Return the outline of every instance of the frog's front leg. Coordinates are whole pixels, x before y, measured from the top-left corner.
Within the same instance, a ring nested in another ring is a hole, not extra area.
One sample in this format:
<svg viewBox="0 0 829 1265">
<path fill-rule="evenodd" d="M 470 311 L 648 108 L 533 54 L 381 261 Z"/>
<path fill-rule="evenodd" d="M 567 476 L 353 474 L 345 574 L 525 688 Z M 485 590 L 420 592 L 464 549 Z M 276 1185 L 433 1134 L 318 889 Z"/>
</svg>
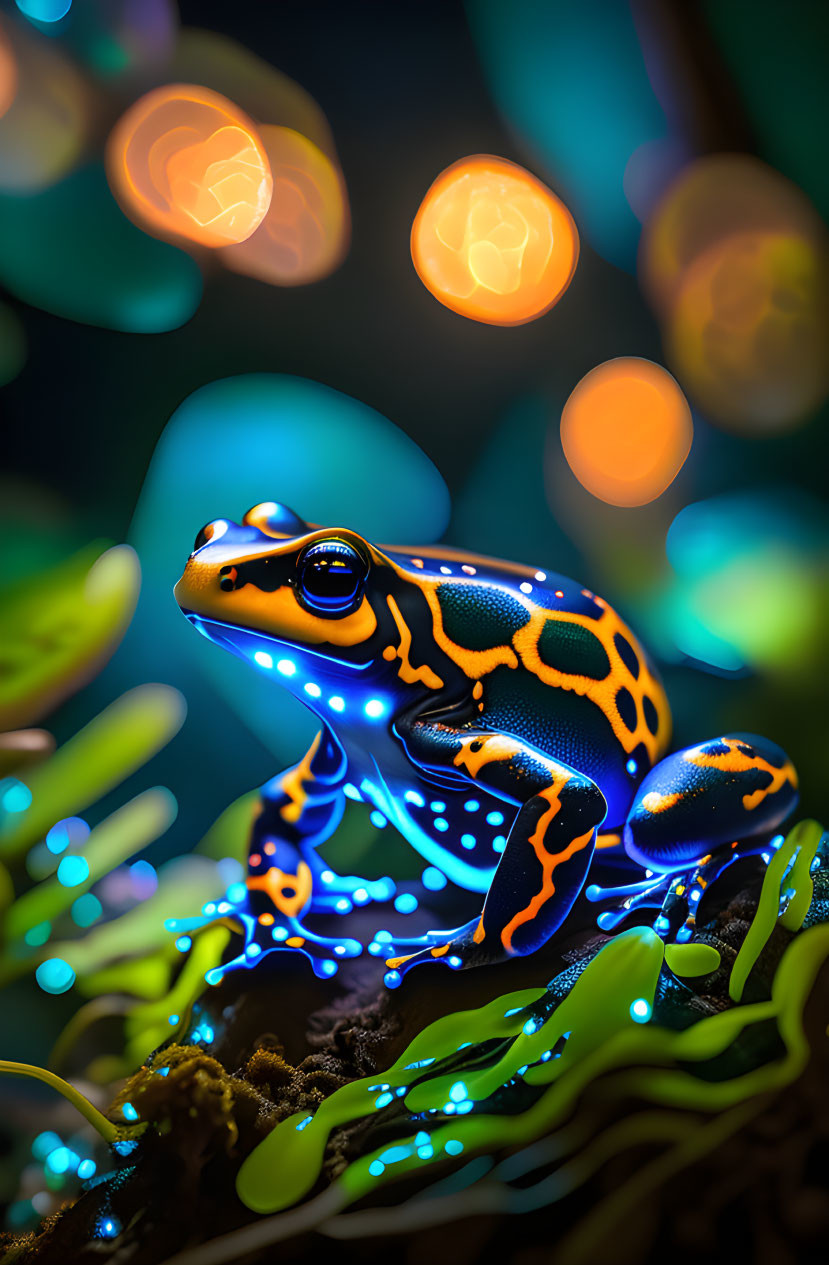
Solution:
<svg viewBox="0 0 829 1265">
<path fill-rule="evenodd" d="M 303 760 L 262 787 L 260 806 L 251 830 L 245 902 L 233 912 L 245 931 L 245 949 L 241 955 L 221 968 L 221 974 L 242 965 L 251 966 L 262 954 L 276 950 L 302 951 L 311 960 L 315 973 L 323 977 L 335 974 L 338 960 L 359 955 L 363 948 L 355 938 L 322 936 L 310 930 L 305 920 L 312 914 L 348 913 L 352 906 L 344 893 L 360 886 L 360 879 L 343 879 L 333 874 L 315 854 L 315 849 L 332 835 L 343 815 L 345 805 L 344 782 L 346 759 L 338 742 L 327 728 L 320 730 Z"/>
<path fill-rule="evenodd" d="M 455 729 L 442 723 L 419 720 L 400 734 L 412 762 L 430 771 L 450 771 L 520 807 L 478 918 L 451 932 L 432 932 L 408 945 L 416 951 L 388 957 L 386 983 L 393 988 L 415 964 L 442 961 L 454 968 L 501 960 L 512 955 L 528 955 L 544 944 L 565 919 L 581 889 L 593 852 L 597 829 L 608 810 L 603 795 L 592 780 L 509 734 L 477 727 Z"/>
</svg>

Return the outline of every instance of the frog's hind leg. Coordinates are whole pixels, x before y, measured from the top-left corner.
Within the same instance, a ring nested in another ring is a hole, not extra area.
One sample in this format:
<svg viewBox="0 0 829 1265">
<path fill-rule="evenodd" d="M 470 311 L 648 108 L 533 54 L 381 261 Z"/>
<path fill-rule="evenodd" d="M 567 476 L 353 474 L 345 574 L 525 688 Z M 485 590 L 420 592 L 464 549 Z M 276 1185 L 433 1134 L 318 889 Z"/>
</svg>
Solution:
<svg viewBox="0 0 829 1265">
<path fill-rule="evenodd" d="M 694 929 L 696 908 L 707 886 L 737 859 L 763 850 L 777 828 L 797 803 L 797 775 L 784 750 L 768 740 L 754 735 L 733 734 L 690 747 L 667 757 L 650 772 L 639 787 L 623 831 L 625 850 L 634 860 L 656 874 L 664 894 L 654 926 L 660 934 L 686 940 Z"/>
</svg>

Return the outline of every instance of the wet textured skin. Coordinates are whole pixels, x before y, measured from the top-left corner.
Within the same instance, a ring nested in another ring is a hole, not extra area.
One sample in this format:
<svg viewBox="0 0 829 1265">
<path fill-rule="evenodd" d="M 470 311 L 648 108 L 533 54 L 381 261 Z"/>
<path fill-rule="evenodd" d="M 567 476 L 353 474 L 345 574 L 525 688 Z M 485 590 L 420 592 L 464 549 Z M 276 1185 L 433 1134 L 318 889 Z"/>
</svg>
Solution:
<svg viewBox="0 0 829 1265">
<path fill-rule="evenodd" d="M 309 914 L 348 911 L 353 897 L 387 899 L 387 886 L 332 874 L 314 850 L 336 830 L 349 794 L 373 804 L 427 861 L 459 886 L 485 894 L 481 914 L 463 927 L 409 941 L 385 942 L 390 985 L 420 961 L 442 961 L 454 968 L 534 951 L 562 924 L 584 883 L 595 847 L 619 838 L 631 860 L 659 874 L 676 874 L 743 839 L 766 839 L 796 804 L 796 772 L 779 746 L 751 735 L 730 735 L 665 757 L 672 723 L 663 687 L 636 638 L 606 601 L 564 577 L 444 548 L 377 547 L 347 528 L 315 528 L 281 505 L 266 503 L 248 511 L 240 525 L 219 519 L 202 529 L 175 593 L 182 610 L 198 630 L 289 689 L 315 711 L 323 725 L 305 757 L 265 786 L 251 838 L 246 907 L 238 916 L 246 931 L 245 963 L 274 948 L 306 952 L 319 974 L 332 974 L 337 958 L 360 953 L 358 941 L 317 936 L 303 921 Z"/>
</svg>

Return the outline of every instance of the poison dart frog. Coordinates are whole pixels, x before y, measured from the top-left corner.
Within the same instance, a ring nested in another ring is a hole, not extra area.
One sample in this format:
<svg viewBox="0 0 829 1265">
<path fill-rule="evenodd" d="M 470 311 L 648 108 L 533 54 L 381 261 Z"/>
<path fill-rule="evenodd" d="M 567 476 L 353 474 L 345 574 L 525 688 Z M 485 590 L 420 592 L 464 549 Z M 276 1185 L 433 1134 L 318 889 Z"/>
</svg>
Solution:
<svg viewBox="0 0 829 1265">
<path fill-rule="evenodd" d="M 201 529 L 174 595 L 196 630 L 248 662 L 304 702 L 319 718 L 320 729 L 302 760 L 264 785 L 251 834 L 245 896 L 237 915 L 245 930 L 245 951 L 223 971 L 274 950 L 301 950 L 321 976 L 334 974 L 338 959 L 359 955 L 363 946 L 353 938 L 320 936 L 308 926 L 308 916 L 351 910 L 353 900 L 389 899 L 394 885 L 334 874 L 315 851 L 337 829 L 349 794 L 370 804 L 443 876 L 482 897 L 481 913 L 461 927 L 402 941 L 380 932 L 369 949 L 385 957 L 389 987 L 422 962 L 442 963 L 456 969 L 534 952 L 560 927 L 584 886 L 596 848 L 615 846 L 646 872 L 619 914 L 607 914 L 608 927 L 638 901 L 659 909 L 654 926 L 666 937 L 688 938 L 700 892 L 737 849 L 759 851 L 797 802 L 797 774 L 785 753 L 770 740 L 734 733 L 667 755 L 672 720 L 662 683 L 638 640 L 607 601 L 563 576 L 444 548 L 378 547 L 351 529 L 306 523 L 283 504 L 255 505 L 240 523 L 216 519 Z"/>
</svg>

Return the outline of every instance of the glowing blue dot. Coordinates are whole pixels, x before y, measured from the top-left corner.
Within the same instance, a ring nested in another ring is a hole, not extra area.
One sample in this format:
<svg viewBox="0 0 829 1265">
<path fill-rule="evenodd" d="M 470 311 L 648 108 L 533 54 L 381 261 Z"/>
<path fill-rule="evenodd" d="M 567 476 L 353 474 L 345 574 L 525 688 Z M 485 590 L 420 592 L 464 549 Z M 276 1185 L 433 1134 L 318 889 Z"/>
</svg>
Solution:
<svg viewBox="0 0 829 1265">
<path fill-rule="evenodd" d="M 507 840 L 505 836 L 501 835 L 493 837 L 492 847 L 495 852 L 502 853 L 505 849 Z"/>
<path fill-rule="evenodd" d="M 638 766 L 636 761 L 632 758 L 627 761 L 626 768 L 629 775 L 635 776 L 638 770 Z"/>
<path fill-rule="evenodd" d="M 449 1092 L 449 1096 L 452 1101 L 456 1103 L 464 1101 L 469 1096 L 465 1085 L 462 1081 L 454 1083 Z"/>
<path fill-rule="evenodd" d="M 345 796 L 350 799 L 356 801 L 361 802 L 363 797 L 358 789 L 352 783 L 346 783 L 343 788 Z"/>
<path fill-rule="evenodd" d="M 138 1142 L 133 1139 L 122 1139 L 113 1143 L 113 1148 L 120 1156 L 127 1156 L 136 1150 L 138 1146 Z"/>
<path fill-rule="evenodd" d="M 370 814 L 370 821 L 376 828 L 380 829 L 386 826 L 387 822 L 387 818 L 380 811 L 375 809 Z"/>
<path fill-rule="evenodd" d="M 375 1108 L 380 1109 L 392 1102 L 393 1098 L 393 1094 L 387 1091 L 380 1094 L 375 1101 Z"/>
<path fill-rule="evenodd" d="M 658 933 L 667 932 L 670 928 L 670 922 L 668 918 L 661 914 L 657 916 L 654 922 L 654 928 Z"/>
<path fill-rule="evenodd" d="M 632 1019 L 638 1023 L 646 1023 L 649 1019 L 652 1013 L 652 1008 L 648 1001 L 644 998 L 638 998 L 630 1005 L 630 1014 Z"/>
<path fill-rule="evenodd" d="M 31 947 L 40 947 L 48 941 L 51 933 L 51 923 L 47 920 L 29 929 L 24 935 L 24 942 Z"/>
<path fill-rule="evenodd" d="M 375 941 L 372 941 L 368 944 L 367 949 L 368 953 L 373 956 L 380 956 L 384 951 L 384 946 Z"/>
<path fill-rule="evenodd" d="M 379 1177 L 385 1172 L 385 1165 L 379 1160 L 373 1160 L 369 1166 L 369 1172 L 372 1176 Z"/>
<path fill-rule="evenodd" d="M 61 1145 L 50 1152 L 46 1160 L 46 1166 L 53 1174 L 61 1174 L 65 1173 L 74 1167 L 72 1163 L 73 1152 L 65 1146 Z"/>
<path fill-rule="evenodd" d="M 465 1148 L 461 1140 L 451 1139 L 444 1144 L 444 1149 L 447 1154 L 454 1156 L 461 1154 Z"/>
<path fill-rule="evenodd" d="M 289 938 L 289 931 L 285 928 L 277 925 L 272 932 L 272 938 L 276 941 L 283 941 Z"/>
<path fill-rule="evenodd" d="M 85 928 L 94 924 L 103 915 L 103 908 L 101 903 L 93 893 L 87 892 L 74 902 L 71 909 L 71 914 L 74 921 L 79 927 Z"/>
<path fill-rule="evenodd" d="M 32 804 L 32 794 L 28 787 L 16 778 L 7 778 L 0 782 L 0 805 L 8 813 L 24 812 Z"/>
<path fill-rule="evenodd" d="M 350 913 L 353 907 L 351 901 L 344 897 L 338 899 L 335 905 L 336 910 L 341 913 Z"/>
<path fill-rule="evenodd" d="M 321 880 L 327 884 L 332 883 L 335 879 L 336 876 L 333 871 L 329 870 L 324 870 L 321 874 Z"/>
<path fill-rule="evenodd" d="M 375 934 L 375 941 L 382 943 L 390 943 L 393 938 L 390 932 L 386 930 L 378 930 Z"/>
<path fill-rule="evenodd" d="M 180 1016 L 176 1013 L 168 1015 L 168 1023 L 174 1027 L 178 1025 L 180 1021 Z"/>
<path fill-rule="evenodd" d="M 434 819 L 433 825 L 435 830 L 441 833 L 447 832 L 449 828 L 448 821 L 444 818 L 438 817 Z"/>
<path fill-rule="evenodd" d="M 136 1108 L 129 1102 L 124 1102 L 122 1105 L 122 1113 L 125 1119 L 131 1122 L 137 1121 L 139 1117 Z"/>
<path fill-rule="evenodd" d="M 87 1180 L 95 1174 L 97 1166 L 94 1160 L 89 1159 L 85 1159 L 80 1162 L 77 1169 L 78 1177 L 82 1180 Z"/>
<path fill-rule="evenodd" d="M 273 665 L 273 658 L 269 653 L 262 651 L 255 652 L 253 657 L 255 662 L 260 666 L 266 669 L 272 669 Z"/>
<path fill-rule="evenodd" d="M 51 958 L 40 963 L 35 972 L 37 982 L 44 991 L 53 995 L 64 993 L 72 986 L 75 980 L 75 973 L 69 963 L 60 958 Z"/>
<path fill-rule="evenodd" d="M 389 970 L 384 977 L 384 982 L 387 988 L 394 989 L 398 987 L 402 981 L 402 976 L 397 970 Z"/>
<path fill-rule="evenodd" d="M 235 904 L 240 904 L 246 899 L 247 893 L 246 883 L 238 882 L 230 885 L 227 892 L 228 899 Z"/>
<path fill-rule="evenodd" d="M 421 877 L 421 881 L 424 887 L 432 891 L 439 891 L 446 887 L 447 883 L 447 879 L 440 869 L 431 865 L 424 870 Z"/>
<path fill-rule="evenodd" d="M 58 866 L 57 875 L 58 881 L 67 888 L 75 887 L 87 880 L 90 872 L 88 862 L 83 856 L 75 855 L 69 855 L 62 858 Z"/>
<path fill-rule="evenodd" d="M 32 1153 L 35 1158 L 41 1161 L 45 1160 L 51 1152 L 61 1145 L 61 1139 L 57 1134 L 51 1131 L 46 1131 L 37 1135 L 32 1144 Z"/>
<path fill-rule="evenodd" d="M 433 812 L 439 814 L 445 811 L 446 807 L 445 802 L 440 801 L 435 801 L 431 802 L 430 807 Z"/>
<path fill-rule="evenodd" d="M 525 1035 L 533 1035 L 541 1025 L 535 1018 L 532 1017 L 527 1020 L 523 1026 L 522 1030 Z"/>
<path fill-rule="evenodd" d="M 86 840 L 90 833 L 90 827 L 83 819 L 76 817 L 70 817 L 57 822 L 48 832 L 46 836 L 46 846 L 53 854 L 58 855 L 63 852 L 70 843 L 79 848 Z"/>
<path fill-rule="evenodd" d="M 480 806 L 479 800 L 471 799 L 466 801 L 464 805 L 465 811 L 470 812 L 475 812 L 479 810 Z"/>
<path fill-rule="evenodd" d="M 366 715 L 372 719 L 381 717 L 384 713 L 385 707 L 382 701 L 377 699 L 372 699 L 366 702 L 364 709 Z"/>
<path fill-rule="evenodd" d="M 455 1113 L 456 1109 L 456 1104 L 450 1100 L 445 1103 L 443 1109 L 444 1114 L 451 1115 Z"/>
<path fill-rule="evenodd" d="M 337 963 L 331 960 L 325 960 L 319 963 L 319 969 L 322 975 L 325 976 L 330 977 L 336 974 L 338 969 Z"/>
<path fill-rule="evenodd" d="M 361 887 L 353 891 L 352 896 L 355 903 L 360 904 L 366 904 L 370 899 L 369 893 L 365 888 Z"/>
<path fill-rule="evenodd" d="M 418 902 L 416 897 L 410 893 L 402 893 L 394 900 L 394 906 L 397 911 L 402 914 L 408 914 L 414 912 L 418 907 Z"/>
<path fill-rule="evenodd" d="M 449 966 L 453 969 L 459 969 L 463 964 L 462 960 L 458 955 L 453 955 L 448 957 L 447 961 Z"/>
<path fill-rule="evenodd" d="M 99 1237 L 106 1238 L 113 1238 L 117 1237 L 121 1229 L 121 1225 L 117 1218 L 110 1216 L 101 1219 L 97 1224 L 96 1228 L 96 1232 Z"/>
<path fill-rule="evenodd" d="M 332 696 L 329 700 L 329 706 L 335 711 L 339 713 L 343 712 L 345 708 L 345 700 L 340 696 Z"/>
<path fill-rule="evenodd" d="M 250 958 L 258 957 L 262 952 L 261 946 L 255 943 L 251 943 L 246 947 L 245 952 L 246 956 Z"/>
<path fill-rule="evenodd" d="M 313 1118 L 313 1115 L 308 1115 L 296 1125 L 296 1131 L 302 1131 L 309 1125 Z"/>
<path fill-rule="evenodd" d="M 472 1111 L 474 1104 L 472 1100 L 466 1100 L 466 1101 L 459 1103 L 456 1108 L 457 1114 L 466 1114 Z"/>
<path fill-rule="evenodd" d="M 466 833 L 461 836 L 461 843 L 464 848 L 471 849 L 475 847 L 477 842 L 475 836 L 468 833 Z"/>
<path fill-rule="evenodd" d="M 219 984 L 223 976 L 223 971 L 219 968 L 214 968 L 205 973 L 205 980 L 208 985 L 214 986 Z"/>
<path fill-rule="evenodd" d="M 420 807 L 425 807 L 425 798 L 418 792 L 413 790 L 409 790 L 404 793 L 404 800 L 407 802 Z"/>
<path fill-rule="evenodd" d="M 419 1145 L 417 1153 L 420 1159 L 431 1159 L 434 1153 L 432 1146 L 428 1144 Z"/>
<path fill-rule="evenodd" d="M 191 937 L 184 935 L 177 938 L 175 942 L 175 945 L 178 951 L 182 953 L 188 952 L 192 945 Z"/>
<path fill-rule="evenodd" d="M 295 664 L 292 660 L 285 658 L 278 660 L 276 666 L 278 672 L 284 676 L 291 677 L 296 674 L 297 669 Z"/>
<path fill-rule="evenodd" d="M 315 682 L 309 682 L 304 685 L 305 692 L 310 696 L 314 698 L 319 698 L 322 692 L 320 687 Z"/>
<path fill-rule="evenodd" d="M 36 22 L 53 23 L 60 21 L 69 11 L 73 0 L 16 0 L 17 7 L 24 15 Z"/>
<path fill-rule="evenodd" d="M 487 823 L 493 826 L 503 825 L 504 817 L 503 813 L 496 811 L 492 811 L 487 814 L 486 819 Z"/>
</svg>

